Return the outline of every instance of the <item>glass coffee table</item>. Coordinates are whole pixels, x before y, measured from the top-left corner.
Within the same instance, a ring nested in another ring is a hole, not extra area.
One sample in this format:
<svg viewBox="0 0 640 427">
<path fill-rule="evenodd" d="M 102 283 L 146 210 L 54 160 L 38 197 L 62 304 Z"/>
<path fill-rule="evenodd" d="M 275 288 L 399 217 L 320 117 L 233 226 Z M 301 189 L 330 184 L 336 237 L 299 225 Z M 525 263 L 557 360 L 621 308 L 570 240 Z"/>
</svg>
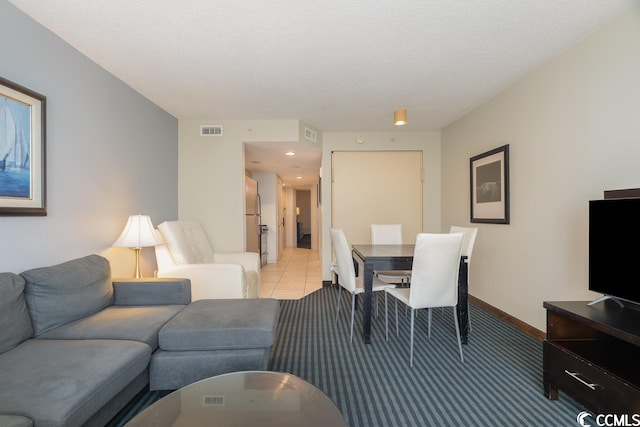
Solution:
<svg viewBox="0 0 640 427">
<path fill-rule="evenodd" d="M 324 426 L 346 426 L 344 419 L 336 406 L 328 396 L 311 384 L 291 374 L 265 371 L 247 371 L 226 374 L 199 381 L 169 394 L 156 402 L 140 413 L 127 423 L 125 427 L 152 426 L 156 427 L 173 426 Z"/>
</svg>

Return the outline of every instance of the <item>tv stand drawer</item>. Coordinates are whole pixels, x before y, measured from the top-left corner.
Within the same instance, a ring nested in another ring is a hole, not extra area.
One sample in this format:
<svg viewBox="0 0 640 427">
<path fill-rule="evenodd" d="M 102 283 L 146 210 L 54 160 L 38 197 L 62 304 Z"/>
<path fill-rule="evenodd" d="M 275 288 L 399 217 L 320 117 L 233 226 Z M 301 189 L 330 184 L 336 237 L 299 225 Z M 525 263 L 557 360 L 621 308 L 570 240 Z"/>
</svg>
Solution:
<svg viewBox="0 0 640 427">
<path fill-rule="evenodd" d="M 640 413 L 640 390 L 636 387 L 613 375 L 599 366 L 589 362 L 557 344 L 546 341 L 543 344 L 543 374 L 545 395 L 553 400 L 558 398 L 558 389 L 597 413 Z"/>
</svg>

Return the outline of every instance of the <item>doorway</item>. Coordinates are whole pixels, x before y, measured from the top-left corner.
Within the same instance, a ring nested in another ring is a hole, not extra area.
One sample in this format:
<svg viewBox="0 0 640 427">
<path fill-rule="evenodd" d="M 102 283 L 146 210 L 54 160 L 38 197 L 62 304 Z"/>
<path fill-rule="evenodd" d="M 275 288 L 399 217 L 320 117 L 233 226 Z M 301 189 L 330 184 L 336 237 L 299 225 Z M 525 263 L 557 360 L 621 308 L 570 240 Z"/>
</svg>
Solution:
<svg viewBox="0 0 640 427">
<path fill-rule="evenodd" d="M 322 153 L 320 144 L 303 141 L 280 142 L 274 141 L 260 141 L 251 142 L 245 141 L 243 145 L 244 149 L 244 166 L 247 173 L 253 176 L 267 175 L 276 179 L 278 185 L 272 189 L 275 193 L 273 206 L 266 203 L 264 199 L 272 196 L 266 193 L 266 187 L 261 184 L 263 201 L 262 211 L 264 223 L 274 235 L 269 238 L 276 245 L 273 249 L 274 254 L 277 246 L 279 255 L 286 248 L 297 248 L 297 222 L 296 207 L 300 207 L 303 218 L 301 226 L 301 237 L 311 240 L 311 250 L 318 250 L 319 239 L 318 226 L 319 199 L 317 197 Z M 296 201 L 296 191 L 301 191 L 300 199 L 303 204 L 299 206 Z M 272 219 L 266 214 L 272 211 Z M 310 220 L 305 216 L 310 215 Z"/>
<path fill-rule="evenodd" d="M 312 237 L 311 210 L 311 194 L 310 190 L 295 190 L 296 198 L 296 225 L 297 247 L 300 248 L 311 249 L 312 245 L 311 243 Z"/>
</svg>

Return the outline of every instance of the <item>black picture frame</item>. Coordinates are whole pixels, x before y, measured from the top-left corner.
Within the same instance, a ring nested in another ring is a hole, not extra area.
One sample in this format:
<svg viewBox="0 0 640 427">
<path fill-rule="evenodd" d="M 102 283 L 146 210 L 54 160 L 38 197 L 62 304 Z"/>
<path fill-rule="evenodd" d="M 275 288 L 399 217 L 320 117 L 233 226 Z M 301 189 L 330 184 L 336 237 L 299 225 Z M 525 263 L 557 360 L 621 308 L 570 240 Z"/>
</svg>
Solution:
<svg viewBox="0 0 640 427">
<path fill-rule="evenodd" d="M 475 223 L 510 224 L 510 205 L 509 195 L 510 191 L 509 178 L 509 146 L 508 144 L 470 158 L 470 222 Z"/>
<path fill-rule="evenodd" d="M 46 97 L 0 76 L 0 216 L 46 216 L 46 159 L 45 155 L 46 141 Z"/>
</svg>

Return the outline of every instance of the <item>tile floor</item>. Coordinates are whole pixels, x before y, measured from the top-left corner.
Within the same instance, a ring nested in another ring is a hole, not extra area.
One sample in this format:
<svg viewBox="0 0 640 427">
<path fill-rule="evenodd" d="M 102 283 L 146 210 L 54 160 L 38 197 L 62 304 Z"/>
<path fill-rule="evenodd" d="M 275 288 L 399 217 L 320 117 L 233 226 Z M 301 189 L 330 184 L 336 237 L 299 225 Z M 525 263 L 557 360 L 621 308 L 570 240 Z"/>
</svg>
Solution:
<svg viewBox="0 0 640 427">
<path fill-rule="evenodd" d="M 284 248 L 283 255 L 277 264 L 267 264 L 261 268 L 261 289 L 260 296 L 281 299 L 299 299 L 321 288 L 322 284 L 321 264 L 318 252 L 314 250 L 298 248 Z"/>
</svg>

